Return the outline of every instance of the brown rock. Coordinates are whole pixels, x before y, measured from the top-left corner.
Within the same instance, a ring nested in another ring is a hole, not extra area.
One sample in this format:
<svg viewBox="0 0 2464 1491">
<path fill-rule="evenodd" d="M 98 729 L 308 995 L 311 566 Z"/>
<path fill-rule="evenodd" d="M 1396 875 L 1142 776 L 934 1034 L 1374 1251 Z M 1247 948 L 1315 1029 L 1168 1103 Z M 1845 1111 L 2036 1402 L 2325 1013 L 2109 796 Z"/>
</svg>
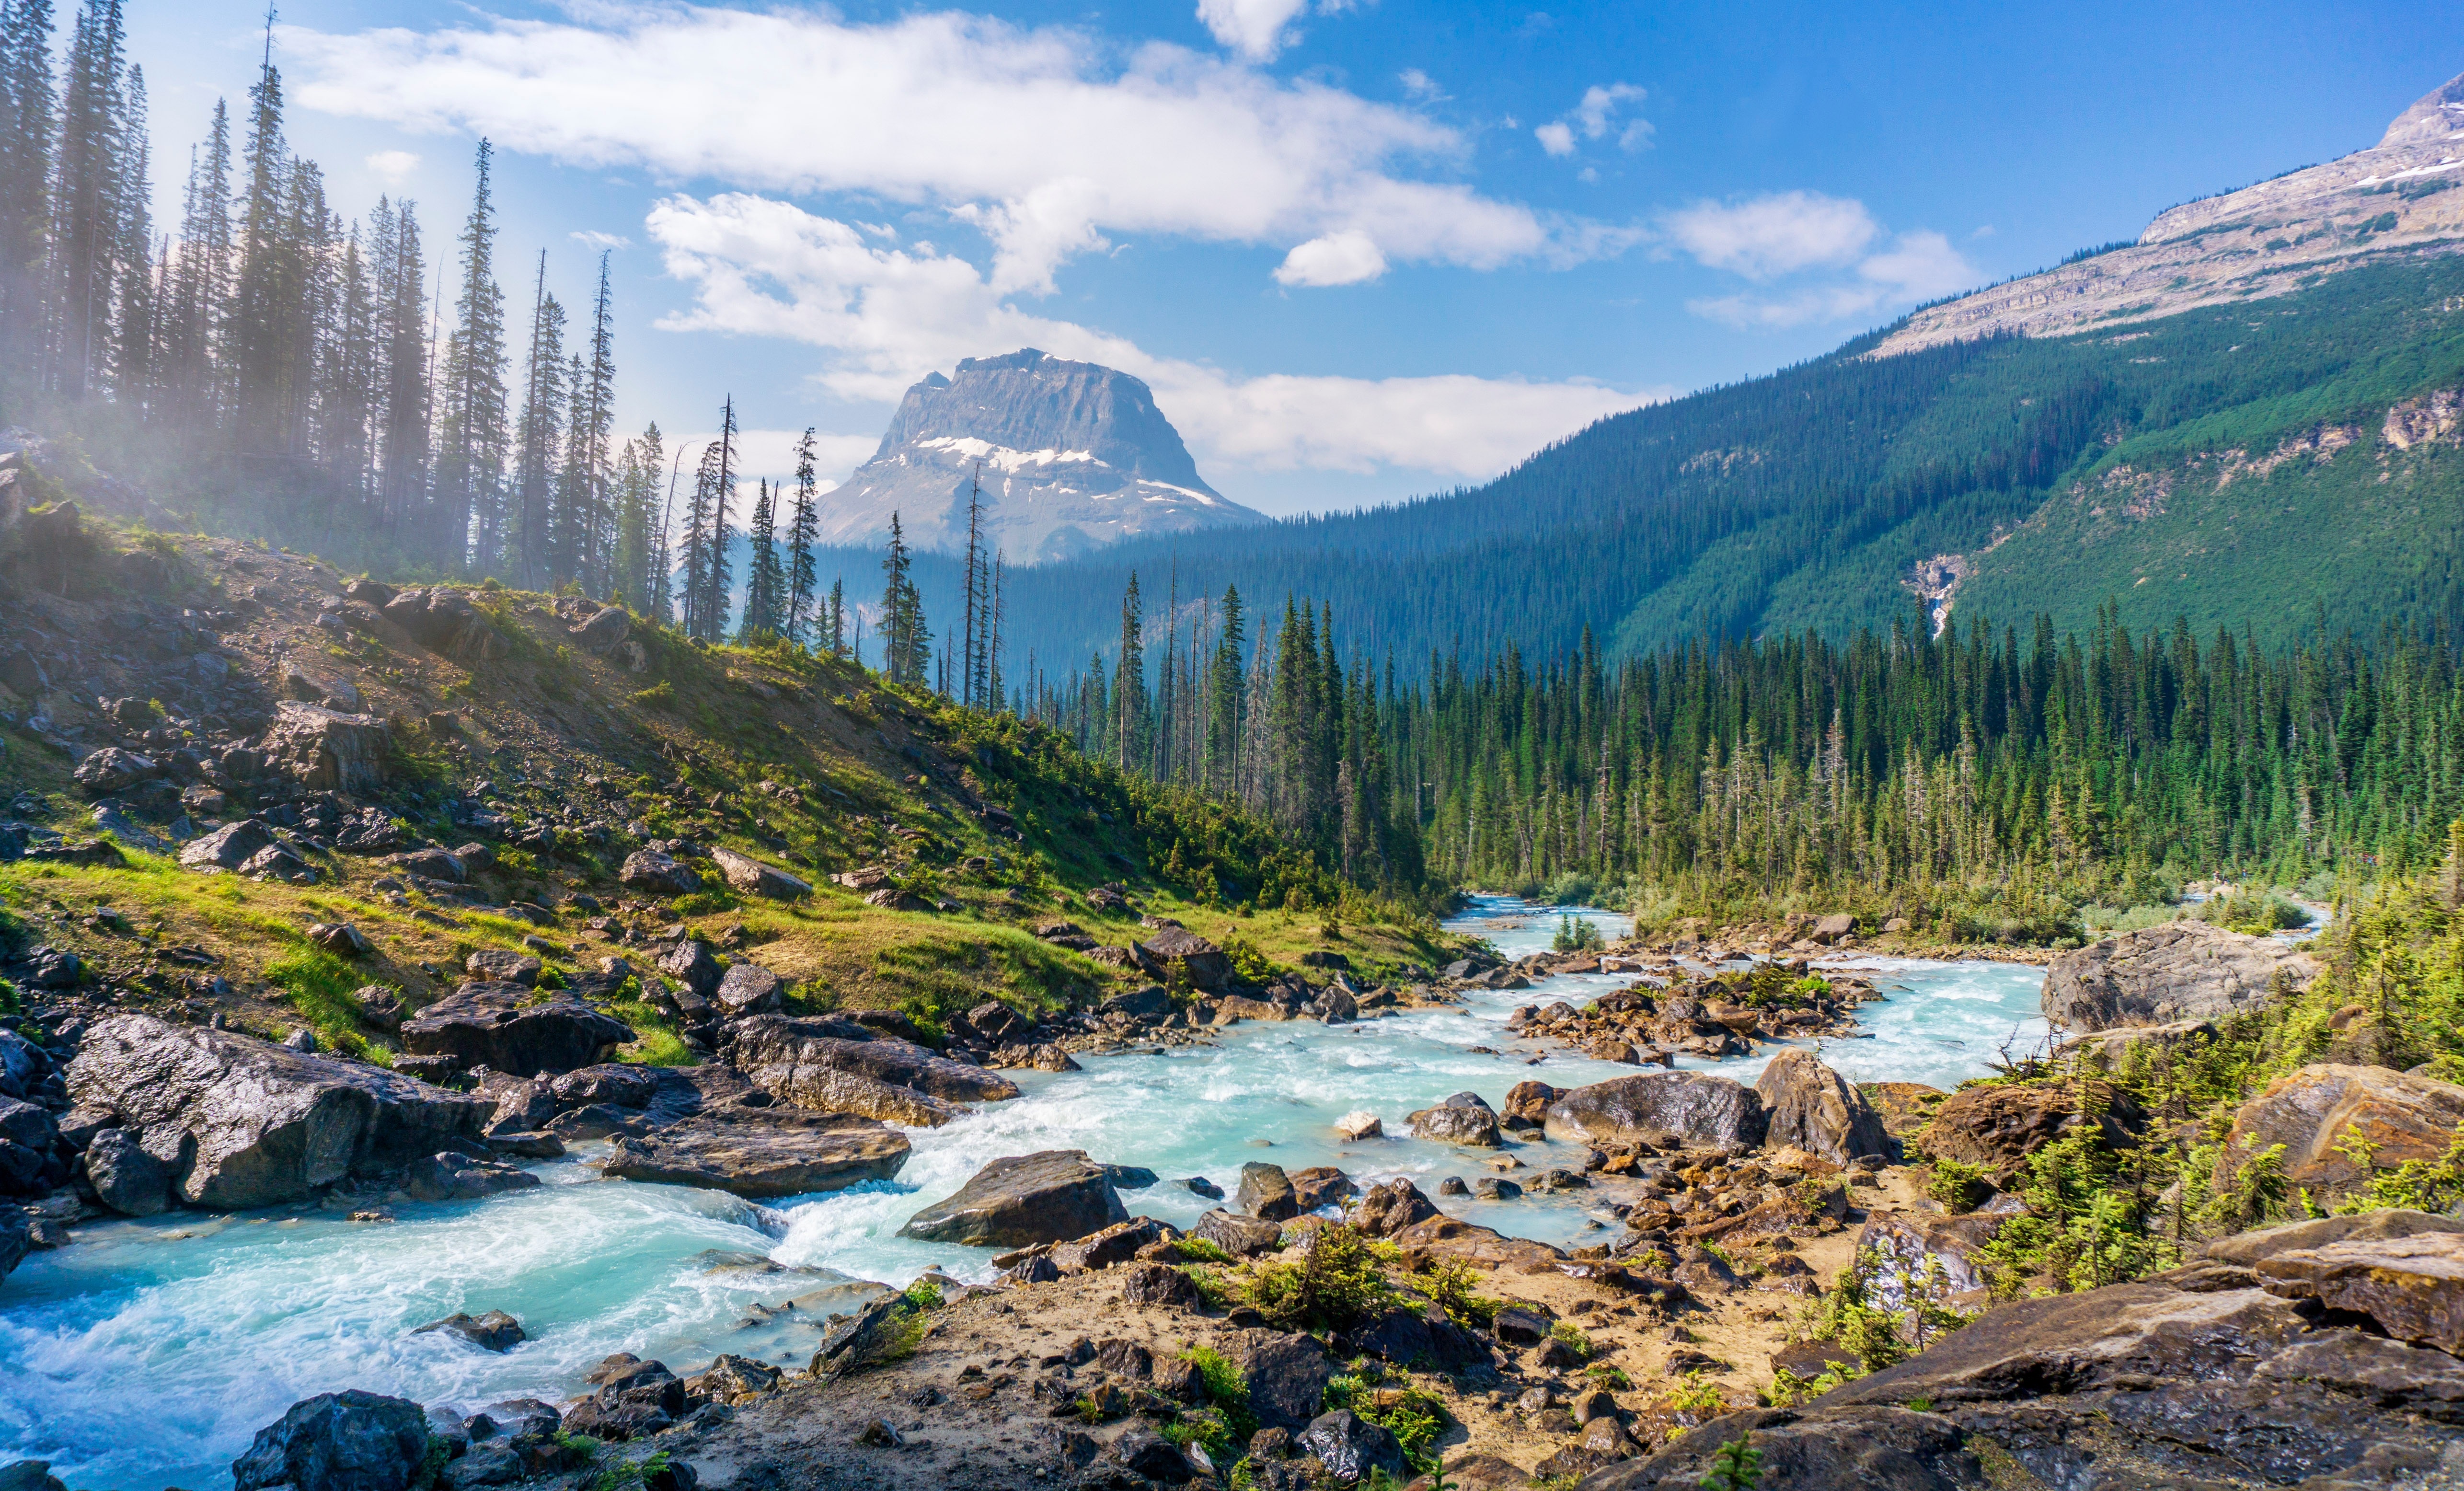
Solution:
<svg viewBox="0 0 2464 1491">
<path fill-rule="evenodd" d="M 2285 1075 L 2238 1108 L 2215 1167 L 2213 1185 L 2226 1191 L 2254 1156 L 2281 1144 L 2281 1173 L 2289 1185 L 2308 1190 L 2316 1203 L 2347 1195 L 2366 1182 L 2372 1169 L 2394 1169 L 2408 1160 L 2436 1161 L 2447 1152 L 2464 1120 L 2464 1086 L 2378 1067 L 2317 1063 Z M 2370 1147 L 2370 1166 L 2358 1162 L 2351 1153 L 2356 1138 Z"/>
<path fill-rule="evenodd" d="M 349 713 L 294 701 L 279 702 L 275 721 L 266 734 L 262 748 L 274 764 L 309 789 L 360 793 L 371 791 L 385 783 L 391 746 L 390 731 L 385 720 L 372 715 Z"/>
<path fill-rule="evenodd" d="M 2464 1233 L 2430 1232 L 2407 1238 L 2372 1240 L 2349 1239 L 2316 1248 L 2288 1250 L 2259 1261 L 2255 1269 L 2271 1293 L 2296 1299 L 2315 1298 L 2329 1308 L 2367 1314 L 2392 1338 L 2454 1353 L 2464 1349 Z"/>
<path fill-rule="evenodd" d="M 1969 1087 L 1943 1101 L 1918 1139 L 1927 1154 L 1981 1167 L 2000 1182 L 2018 1173 L 2030 1154 L 2089 1121 L 2079 1115 L 2075 1092 L 2065 1085 L 2033 1084 Z M 2128 1098 L 2103 1083 L 2091 1086 L 2107 1112 L 2099 1121 L 2110 1141 L 2123 1143 L 2140 1116 Z"/>
<path fill-rule="evenodd" d="M 1841 1165 L 1864 1155 L 1882 1155 L 1890 1152 L 1889 1137 L 1879 1115 L 1857 1089 L 1808 1052 L 1790 1048 L 1771 1059 L 1754 1087 L 1767 1113 L 1767 1143 L 1794 1147 Z"/>
<path fill-rule="evenodd" d="M 1370 1188 L 1347 1218 L 1355 1229 L 1370 1237 L 1386 1238 L 1409 1226 L 1441 1215 L 1436 1207 L 1408 1178 L 1399 1178 Z"/>
</svg>

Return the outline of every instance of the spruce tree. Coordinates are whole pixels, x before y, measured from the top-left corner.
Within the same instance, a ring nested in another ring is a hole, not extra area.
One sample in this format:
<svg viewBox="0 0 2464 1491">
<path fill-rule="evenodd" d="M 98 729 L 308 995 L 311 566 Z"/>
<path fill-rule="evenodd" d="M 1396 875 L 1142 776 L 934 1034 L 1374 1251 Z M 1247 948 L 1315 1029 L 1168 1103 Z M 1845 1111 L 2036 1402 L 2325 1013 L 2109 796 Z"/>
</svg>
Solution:
<svg viewBox="0 0 2464 1491">
<path fill-rule="evenodd" d="M 1141 604 L 1137 573 L 1133 569 L 1123 595 L 1115 669 L 1112 684 L 1113 718 L 1111 728 L 1114 761 L 1125 771 L 1142 770 L 1145 705 Z"/>
<path fill-rule="evenodd" d="M 784 636 L 784 576 L 776 540 L 774 493 L 766 479 L 760 481 L 748 530 L 749 564 L 747 600 L 738 639 L 751 644 Z"/>
<path fill-rule="evenodd" d="M 502 564 L 518 584 L 535 590 L 551 582 L 556 517 L 554 488 L 565 404 L 565 358 L 562 342 L 564 311 L 544 286 L 546 254 L 541 251 L 536 271 L 534 311 L 525 360 L 525 390 L 515 436 L 516 462 L 506 531 L 499 531 L 495 514 L 481 513 L 475 545 L 483 566 Z"/>
<path fill-rule="evenodd" d="M 813 428 L 808 427 L 797 443 L 795 473 L 796 494 L 788 530 L 784 637 L 799 647 L 811 645 L 817 575 L 815 550 L 818 537 L 817 483 Z"/>
<path fill-rule="evenodd" d="M 373 240 L 379 380 L 373 456 L 378 464 L 377 493 L 379 527 L 401 533 L 426 528 L 429 497 L 431 416 L 433 411 L 427 322 L 427 274 L 415 205 L 407 200 L 390 206 L 381 199 Z"/>
<path fill-rule="evenodd" d="M 445 353 L 437 433 L 435 524 L 439 559 L 456 571 L 470 563 L 474 525 L 500 533 L 503 484 L 508 443 L 502 294 L 493 274 L 493 253 L 497 230 L 492 193 L 492 144 L 483 138 L 476 147 L 473 205 L 460 236 L 461 259 L 455 327 Z"/>
<path fill-rule="evenodd" d="M 55 23 L 52 0 L 0 0 L 0 353 L 16 365 L 30 365 L 37 356 L 45 316 L 43 273 L 50 236 L 53 154 L 55 141 L 56 100 L 53 88 L 52 50 Z"/>
<path fill-rule="evenodd" d="M 609 587 L 619 518 L 610 500 L 611 479 L 608 447 L 613 428 L 615 399 L 610 254 L 603 250 L 593 304 L 587 363 L 572 385 L 567 463 L 568 503 L 573 521 L 571 548 L 577 553 L 570 578 L 579 580 L 587 593 L 602 593 Z"/>
<path fill-rule="evenodd" d="M 230 387 L 232 448 L 245 460 L 282 456 L 291 450 L 284 421 L 294 381 L 300 370 L 292 365 L 297 248 L 287 234 L 291 165 L 282 135 L 283 98 L 279 75 L 271 62 L 269 34 L 267 55 L 251 92 L 250 121 L 242 151 L 245 184 L 240 199 L 234 284 L 223 338 Z"/>
<path fill-rule="evenodd" d="M 730 522 L 737 461 L 734 442 L 737 433 L 731 394 L 723 404 L 721 432 L 705 457 L 709 483 L 698 585 L 699 598 L 693 610 L 698 626 L 692 634 L 708 643 L 718 643 L 726 633 L 734 569 L 728 553 L 733 536 Z"/>
<path fill-rule="evenodd" d="M 125 204 L 126 153 L 136 145 L 124 116 L 125 43 L 121 0 L 85 0 L 75 22 L 60 98 L 57 150 L 52 197 L 49 385 L 72 400 L 87 396 L 112 354 L 112 297 L 120 282 L 118 257 L 125 243 L 119 216 Z"/>
</svg>

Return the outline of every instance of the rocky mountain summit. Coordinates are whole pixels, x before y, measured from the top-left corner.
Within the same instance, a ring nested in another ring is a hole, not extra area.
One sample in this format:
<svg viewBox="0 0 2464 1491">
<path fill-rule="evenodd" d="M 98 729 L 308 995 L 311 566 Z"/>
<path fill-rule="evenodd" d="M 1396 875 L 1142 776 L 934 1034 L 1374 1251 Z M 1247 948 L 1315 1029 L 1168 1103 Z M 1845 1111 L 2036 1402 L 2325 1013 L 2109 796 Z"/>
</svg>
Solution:
<svg viewBox="0 0 2464 1491">
<path fill-rule="evenodd" d="M 2007 332 L 2032 336 L 2059 336 L 2150 319 L 2199 306 L 2288 294 L 2314 275 L 2390 254 L 2464 251 L 2464 74 L 2413 103 L 2390 124 L 2377 144 L 2327 163 L 2297 169 L 2253 186 L 2179 205 L 2159 214 L 2135 243 L 2009 282 L 1919 312 L 1880 345 L 1880 356 Z"/>
<path fill-rule="evenodd" d="M 1016 563 L 1066 559 L 1130 537 L 1263 523 L 1265 517 L 1221 495 L 1201 478 L 1180 437 L 1141 381 L 1109 367 L 1059 359 L 1029 347 L 1005 356 L 959 361 L 951 378 L 935 372 L 909 389 L 876 453 L 828 496 L 823 529 L 827 541 L 873 545 L 887 537 L 893 513 L 912 546 L 956 552 L 966 545 L 969 491 L 980 474 L 989 539 Z"/>
</svg>

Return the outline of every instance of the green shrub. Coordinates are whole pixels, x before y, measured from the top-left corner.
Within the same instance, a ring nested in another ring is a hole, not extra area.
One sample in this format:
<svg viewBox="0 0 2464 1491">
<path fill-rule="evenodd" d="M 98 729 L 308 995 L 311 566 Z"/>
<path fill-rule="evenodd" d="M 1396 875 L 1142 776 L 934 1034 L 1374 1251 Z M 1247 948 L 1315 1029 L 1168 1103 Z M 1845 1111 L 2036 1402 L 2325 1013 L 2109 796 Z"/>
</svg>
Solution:
<svg viewBox="0 0 2464 1491">
<path fill-rule="evenodd" d="M 1197 1368 L 1208 1404 L 1221 1414 L 1230 1438 L 1244 1445 L 1258 1427 L 1244 1373 L 1212 1348 L 1199 1347 L 1185 1351 L 1181 1357 Z"/>
<path fill-rule="evenodd" d="M 1375 1244 L 1352 1227 L 1328 1221 L 1312 1228 L 1301 1263 L 1268 1263 L 1258 1266 L 1248 1284 L 1251 1303 L 1276 1329 L 1339 1332 L 1390 1305 L 1396 1293 L 1385 1279 Z"/>
</svg>

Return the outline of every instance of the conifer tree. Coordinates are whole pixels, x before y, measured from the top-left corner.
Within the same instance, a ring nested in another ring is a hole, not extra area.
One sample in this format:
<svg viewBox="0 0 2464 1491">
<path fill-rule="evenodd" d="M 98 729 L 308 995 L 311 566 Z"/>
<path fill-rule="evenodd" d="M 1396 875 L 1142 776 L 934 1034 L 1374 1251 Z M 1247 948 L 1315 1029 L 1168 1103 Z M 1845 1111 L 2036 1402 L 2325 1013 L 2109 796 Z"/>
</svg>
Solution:
<svg viewBox="0 0 2464 1491">
<path fill-rule="evenodd" d="M 546 253 L 540 252 L 536 274 L 534 311 L 525 361 L 525 390 L 515 436 L 516 459 L 508 531 L 498 531 L 496 515 L 484 509 L 479 515 L 476 548 L 483 564 L 501 564 L 525 588 L 541 588 L 558 569 L 553 552 L 556 522 L 554 484 L 565 406 L 564 311 L 545 287 Z"/>
<path fill-rule="evenodd" d="M 389 204 L 380 199 L 372 241 L 378 369 L 373 453 L 378 464 L 377 495 L 379 527 L 401 532 L 424 525 L 429 496 L 431 400 L 426 309 L 427 272 L 414 203 Z"/>
<path fill-rule="evenodd" d="M 44 273 L 50 236 L 53 154 L 55 140 L 56 105 L 52 75 L 52 47 L 55 26 L 52 0 L 0 0 L 0 352 L 19 366 L 32 363 L 37 354 L 44 323 Z"/>
<path fill-rule="evenodd" d="M 125 44 L 121 0 L 85 0 L 75 22 L 61 92 L 55 179 L 52 193 L 50 386 L 71 399 L 85 398 L 112 355 L 112 299 L 120 281 L 118 257 L 125 242 L 119 218 L 125 202 L 126 153 L 136 145 L 125 117 Z"/>
<path fill-rule="evenodd" d="M 732 537 L 731 517 L 737 460 L 734 445 L 737 429 L 731 394 L 723 405 L 721 432 L 705 456 L 705 470 L 709 479 L 697 589 L 698 599 L 692 607 L 696 626 L 690 634 L 715 644 L 725 637 L 734 572 L 729 553 Z"/>
<path fill-rule="evenodd" d="M 835 659 L 846 659 L 849 654 L 843 579 L 834 578 L 828 600 L 827 616 L 827 644 L 830 655 Z"/>
<path fill-rule="evenodd" d="M 163 296 L 162 333 L 155 358 L 158 402 L 168 420 L 190 428 L 217 427 L 224 403 L 216 360 L 231 276 L 231 245 L 228 208 L 231 156 L 228 105 L 218 99 L 201 155 L 192 149 L 177 248 L 172 251 Z"/>
<path fill-rule="evenodd" d="M 795 500 L 788 528 L 785 610 L 782 631 L 787 640 L 801 647 L 812 643 L 817 568 L 814 551 L 818 540 L 817 480 L 813 428 L 809 426 L 796 444 Z"/>
<path fill-rule="evenodd" d="M 625 443 L 613 490 L 617 508 L 611 590 L 612 598 L 645 615 L 657 615 L 654 600 L 657 590 L 652 571 L 658 556 L 654 536 L 659 519 L 657 500 L 665 456 L 663 435 L 653 421 L 639 438 Z"/>
<path fill-rule="evenodd" d="M 608 587 L 618 520 L 610 502 L 611 473 L 608 448 L 614 420 L 615 380 L 610 254 L 603 250 L 593 305 L 587 362 L 572 381 L 566 466 L 570 525 L 569 550 L 575 555 L 568 578 L 579 580 L 587 593 L 602 593 Z"/>
<path fill-rule="evenodd" d="M 1111 727 L 1113 760 L 1125 770 L 1142 770 L 1145 731 L 1145 696 L 1141 605 L 1137 574 L 1131 572 L 1122 601 L 1120 628 L 1112 688 L 1113 717 Z"/>
<path fill-rule="evenodd" d="M 440 557 L 457 570 L 470 563 L 474 524 L 500 533 L 508 432 L 502 294 L 494 276 L 493 258 L 496 227 L 491 182 L 493 146 L 483 138 L 476 146 L 473 206 L 460 236 L 461 258 L 455 329 L 446 345 L 438 416 L 435 515 Z"/>
<path fill-rule="evenodd" d="M 749 561 L 747 598 L 738 641 L 753 643 L 784 635 L 784 578 L 776 539 L 774 493 L 766 479 L 761 480 L 748 527 Z"/>
</svg>

